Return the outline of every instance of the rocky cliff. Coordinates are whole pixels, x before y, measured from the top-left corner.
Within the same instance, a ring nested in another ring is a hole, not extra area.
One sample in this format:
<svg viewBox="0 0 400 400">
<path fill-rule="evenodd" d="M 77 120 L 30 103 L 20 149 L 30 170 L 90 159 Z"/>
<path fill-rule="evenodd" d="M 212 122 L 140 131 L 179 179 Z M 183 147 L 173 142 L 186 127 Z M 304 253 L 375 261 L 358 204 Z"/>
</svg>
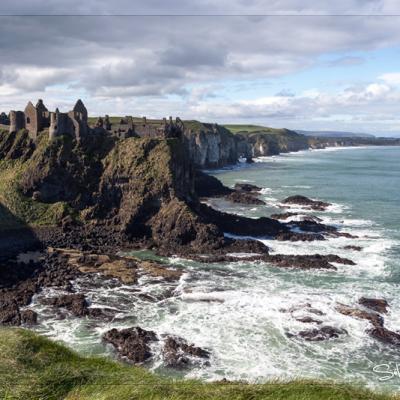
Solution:
<svg viewBox="0 0 400 400">
<path fill-rule="evenodd" d="M 239 159 L 243 157 L 250 161 L 254 157 L 269 156 L 309 149 L 319 149 L 327 147 L 359 146 L 370 145 L 400 145 L 400 139 L 365 137 L 320 137 L 306 136 L 288 129 L 278 129 L 253 125 L 229 125 L 207 124 L 194 121 L 185 121 L 186 128 L 185 135 L 188 154 L 198 168 L 215 168 L 237 163 Z"/>
<path fill-rule="evenodd" d="M 190 158 L 197 167 L 202 168 L 214 168 L 236 163 L 240 157 L 251 159 L 251 149 L 245 137 L 241 135 L 235 135 L 227 129 L 220 125 L 216 124 L 203 123 L 196 121 L 185 121 L 185 135 L 186 145 Z"/>
</svg>

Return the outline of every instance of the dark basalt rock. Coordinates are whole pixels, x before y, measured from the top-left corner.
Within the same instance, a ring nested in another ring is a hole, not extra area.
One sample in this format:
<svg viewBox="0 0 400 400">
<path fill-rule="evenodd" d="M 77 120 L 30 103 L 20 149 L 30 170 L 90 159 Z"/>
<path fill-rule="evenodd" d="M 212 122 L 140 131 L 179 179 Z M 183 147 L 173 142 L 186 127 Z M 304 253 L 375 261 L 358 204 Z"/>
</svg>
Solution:
<svg viewBox="0 0 400 400">
<path fill-rule="evenodd" d="M 305 220 L 301 221 L 291 222 L 289 224 L 290 226 L 295 227 L 304 231 L 317 233 L 328 232 L 336 232 L 337 228 L 333 226 L 328 225 L 319 223 L 312 220 Z"/>
<path fill-rule="evenodd" d="M 43 299 L 42 303 L 44 304 L 53 306 L 59 308 L 64 308 L 71 312 L 75 316 L 80 317 L 85 316 L 89 314 L 88 308 L 88 304 L 83 294 L 72 294 L 70 295 L 62 295 L 58 297 Z"/>
<path fill-rule="evenodd" d="M 188 343 L 185 339 L 179 337 L 173 336 L 167 336 L 164 342 L 163 350 L 162 350 L 164 362 L 168 367 L 179 368 L 183 368 L 188 366 L 192 364 L 199 363 L 200 359 L 207 359 L 211 356 L 209 352 L 201 348 Z"/>
<path fill-rule="evenodd" d="M 222 250 L 225 253 L 247 253 L 264 254 L 268 254 L 269 248 L 261 242 L 256 240 L 242 239 L 238 240 L 232 239 L 227 238 L 224 246 Z"/>
<path fill-rule="evenodd" d="M 218 179 L 199 170 L 196 170 L 195 174 L 194 187 L 196 194 L 200 197 L 212 197 L 223 196 L 228 195 L 233 192 L 233 190 L 223 185 Z"/>
<path fill-rule="evenodd" d="M 314 210 L 321 211 L 323 211 L 332 204 L 325 202 L 321 201 L 313 200 L 301 195 L 294 195 L 296 196 L 291 196 L 287 198 L 282 201 L 283 204 L 291 204 L 296 205 L 305 206 Z"/>
<path fill-rule="evenodd" d="M 103 340 L 108 343 L 112 344 L 115 348 L 120 356 L 124 357 L 135 364 L 144 362 L 151 358 L 152 354 L 150 350 L 150 344 L 158 340 L 156 333 L 152 331 L 145 330 L 139 327 L 131 327 L 133 328 L 121 329 L 123 330 L 112 329 L 103 335 Z"/>
<path fill-rule="evenodd" d="M 16 325 L 20 325 L 21 321 L 21 318 L 19 309 L 18 305 L 16 301 L 9 301 L 11 302 L 4 303 L 0 303 L 0 324 L 10 326 Z"/>
<path fill-rule="evenodd" d="M 275 239 L 279 241 L 310 241 L 321 240 L 325 240 L 325 238 L 322 234 L 305 233 L 289 231 L 287 232 L 283 232 L 276 235 Z"/>
<path fill-rule="evenodd" d="M 225 197 L 226 199 L 235 203 L 243 204 L 256 205 L 265 205 L 266 203 L 262 200 L 257 198 L 254 194 L 245 192 L 246 193 L 239 192 L 237 191 L 232 193 Z"/>
<path fill-rule="evenodd" d="M 377 326 L 372 329 L 367 331 L 371 337 L 375 338 L 384 343 L 387 344 L 398 346 L 400 346 L 400 334 L 389 330 L 383 327 L 382 327 Z"/>
<path fill-rule="evenodd" d="M 374 327 L 383 327 L 384 321 L 384 319 L 378 314 L 373 312 L 369 312 L 354 308 L 341 304 L 339 304 L 336 308 L 337 311 L 342 314 L 347 316 L 351 316 L 360 319 L 364 319 L 370 321 Z"/>
<path fill-rule="evenodd" d="M 264 259 L 280 267 L 289 268 L 312 269 L 327 269 L 336 270 L 336 267 L 331 264 L 328 256 L 324 256 L 316 254 L 317 255 L 270 255 Z"/>
<path fill-rule="evenodd" d="M 256 219 L 230 214 L 216 210 L 204 204 L 200 204 L 198 210 L 199 214 L 203 216 L 206 220 L 211 221 L 223 232 L 244 236 L 256 236 L 254 237 L 266 236 L 275 237 L 278 233 L 290 231 L 288 227 L 276 220 L 265 217 L 258 218 Z"/>
<path fill-rule="evenodd" d="M 21 312 L 21 323 L 27 325 L 33 325 L 37 324 L 37 318 L 38 316 L 36 312 L 32 310 L 25 310 Z"/>
<path fill-rule="evenodd" d="M 247 183 L 236 183 L 234 187 L 234 188 L 236 191 L 249 192 L 259 192 L 263 189 L 255 185 Z"/>
<path fill-rule="evenodd" d="M 362 297 L 359 300 L 359 304 L 360 304 L 377 312 L 380 313 L 386 314 L 387 312 L 387 307 L 389 306 L 388 302 L 384 299 L 378 299 Z"/>
<path fill-rule="evenodd" d="M 340 335 L 347 334 L 346 330 L 333 327 L 329 326 L 322 326 L 324 327 L 314 329 L 301 331 L 297 333 L 297 335 L 307 341 L 321 341 L 338 338 Z"/>
<path fill-rule="evenodd" d="M 272 214 L 270 217 L 270 218 L 280 220 L 285 220 L 291 217 L 299 215 L 298 213 L 290 212 L 287 212 L 283 213 Z"/>
<path fill-rule="evenodd" d="M 362 247 L 353 245 L 348 245 L 344 247 L 343 248 L 343 249 L 348 250 L 361 251 L 362 249 Z"/>
<path fill-rule="evenodd" d="M 305 317 L 296 318 L 296 321 L 304 323 L 310 323 L 321 324 L 322 322 L 322 321 L 314 319 L 313 318 L 309 316 L 305 316 Z"/>
<path fill-rule="evenodd" d="M 286 219 L 296 216 L 302 217 L 300 222 L 311 222 L 318 223 L 322 221 L 322 219 L 316 216 L 306 215 L 300 214 L 302 213 L 288 212 L 284 212 L 286 213 L 282 213 L 272 214 L 270 217 L 274 219 L 283 220 L 288 220 Z M 298 223 L 296 222 L 290 222 L 296 224 Z"/>
</svg>

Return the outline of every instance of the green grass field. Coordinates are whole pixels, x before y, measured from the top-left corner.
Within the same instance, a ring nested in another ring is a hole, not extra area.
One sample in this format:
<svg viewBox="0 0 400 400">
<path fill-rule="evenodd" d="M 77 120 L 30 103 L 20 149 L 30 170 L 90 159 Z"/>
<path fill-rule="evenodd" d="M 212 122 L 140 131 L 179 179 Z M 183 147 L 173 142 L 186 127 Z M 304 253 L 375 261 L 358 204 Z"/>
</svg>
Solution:
<svg viewBox="0 0 400 400">
<path fill-rule="evenodd" d="M 205 383 L 194 380 L 176 380 L 159 377 L 140 367 L 134 367 L 102 358 L 82 357 L 63 346 L 37 335 L 31 331 L 14 328 L 0 328 L 0 398 L 5 399 L 38 400 L 68 399 L 73 400 L 133 400 L 184 400 L 189 399 L 218 400 L 386 400 L 399 398 L 381 394 L 375 394 L 366 390 L 345 385 L 312 381 L 274 382 L 259 385 L 240 382 L 225 382 Z"/>
<path fill-rule="evenodd" d="M 280 129 L 256 125 L 236 124 L 227 124 L 223 126 L 230 131 L 235 134 L 238 133 L 253 133 L 257 132 L 258 133 L 277 134 L 281 134 L 287 131 L 284 129 Z"/>
</svg>

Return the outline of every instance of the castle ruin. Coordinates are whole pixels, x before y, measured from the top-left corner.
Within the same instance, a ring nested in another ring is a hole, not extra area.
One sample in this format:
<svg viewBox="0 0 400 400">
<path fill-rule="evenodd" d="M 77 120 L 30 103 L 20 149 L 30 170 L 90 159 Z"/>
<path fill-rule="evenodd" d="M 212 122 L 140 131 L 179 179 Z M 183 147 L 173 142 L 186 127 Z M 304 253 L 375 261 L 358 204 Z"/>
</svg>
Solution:
<svg viewBox="0 0 400 400">
<path fill-rule="evenodd" d="M 117 122 L 111 122 L 110 118 L 107 114 L 103 119 L 101 116 L 93 126 L 89 126 L 87 110 L 82 101 L 78 100 L 72 110 L 66 113 L 60 112 L 58 108 L 53 112 L 49 112 L 41 99 L 39 99 L 35 107 L 32 102 L 28 103 L 24 111 L 10 111 L 9 118 L 9 132 L 16 132 L 22 129 L 26 129 L 33 140 L 37 139 L 39 133 L 47 129 L 49 137 L 51 140 L 59 136 L 68 135 L 79 141 L 86 135 L 104 133 L 123 139 L 130 137 L 169 138 L 183 138 L 184 124 L 178 117 L 174 122 L 172 118 L 160 120 L 149 120 L 145 117 L 141 118 L 135 118 L 128 116 L 122 118 Z"/>
<path fill-rule="evenodd" d="M 29 101 L 24 111 L 10 111 L 9 117 L 10 121 L 10 132 L 15 132 L 21 129 L 26 129 L 33 140 L 36 140 L 39 133 L 48 128 L 49 132 L 49 138 L 53 139 L 58 136 L 65 135 L 69 135 L 79 141 L 83 135 L 87 134 L 89 129 L 87 124 L 88 118 L 87 110 L 81 100 L 77 101 L 72 111 L 65 113 L 60 113 L 58 109 L 54 112 L 49 112 L 41 99 L 39 99 L 35 107 L 32 102 Z"/>
</svg>

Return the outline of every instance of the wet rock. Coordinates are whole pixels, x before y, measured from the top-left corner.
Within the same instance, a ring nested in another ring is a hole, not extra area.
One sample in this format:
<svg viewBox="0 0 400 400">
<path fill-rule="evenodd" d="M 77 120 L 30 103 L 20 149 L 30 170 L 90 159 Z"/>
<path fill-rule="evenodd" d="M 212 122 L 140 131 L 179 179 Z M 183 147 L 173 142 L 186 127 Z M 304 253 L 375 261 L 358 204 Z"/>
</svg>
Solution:
<svg viewBox="0 0 400 400">
<path fill-rule="evenodd" d="M 89 314 L 88 308 L 88 304 L 83 294 L 72 294 L 70 295 L 62 295 L 58 297 L 43 299 L 42 302 L 44 304 L 53 306 L 59 308 L 64 308 L 71 312 L 75 316 L 80 317 L 85 316 Z"/>
<path fill-rule="evenodd" d="M 329 235 L 333 237 L 343 237 L 351 239 L 355 239 L 359 238 L 358 236 L 350 234 L 351 233 L 343 232 L 329 232 Z"/>
<path fill-rule="evenodd" d="M 216 178 L 201 171 L 197 170 L 195 174 L 195 180 L 194 185 L 197 196 L 202 197 L 212 197 L 223 196 L 228 195 L 233 192 L 233 190 L 223 185 L 221 181 Z"/>
<path fill-rule="evenodd" d="M 291 227 L 299 229 L 303 231 L 318 233 L 328 232 L 330 233 L 334 233 L 338 230 L 337 229 L 336 227 L 320 223 L 309 219 L 306 219 L 301 221 L 291 222 L 289 223 Z"/>
<path fill-rule="evenodd" d="M 172 269 L 157 263 L 148 261 L 142 261 L 144 262 L 140 262 L 139 267 L 149 274 L 156 277 L 161 277 L 165 279 L 163 280 L 170 281 L 174 281 L 179 280 L 182 275 L 183 272 L 178 270 L 174 270 Z"/>
<path fill-rule="evenodd" d="M 297 217 L 301 218 L 301 221 L 311 222 L 318 223 L 322 221 L 322 219 L 316 216 L 306 215 L 300 214 L 302 213 L 288 212 L 284 212 L 286 213 L 282 213 L 272 214 L 270 217 L 274 219 L 282 220 L 286 220 L 292 217 Z"/>
<path fill-rule="evenodd" d="M 298 205 L 313 209 L 313 210 L 322 211 L 327 210 L 325 209 L 331 205 L 332 204 L 325 202 L 321 201 L 313 200 L 301 195 L 294 195 L 296 196 L 291 196 L 287 198 L 282 201 L 283 204 Z"/>
<path fill-rule="evenodd" d="M 252 236 L 256 237 L 265 236 L 275 237 L 278 233 L 289 231 L 289 228 L 275 219 L 265 217 L 257 218 L 250 218 L 218 211 L 204 204 L 201 204 L 199 210 L 200 214 L 206 219 L 213 222 L 222 232 L 230 233 L 235 235 L 246 236 Z"/>
<path fill-rule="evenodd" d="M 378 314 L 371 312 L 369 312 L 354 308 L 341 304 L 339 304 L 336 308 L 337 311 L 342 314 L 347 316 L 351 316 L 359 319 L 363 319 L 367 320 L 371 322 L 373 326 L 378 327 L 382 327 L 384 323 L 384 319 Z"/>
<path fill-rule="evenodd" d="M 237 191 L 232 193 L 225 197 L 226 199 L 235 203 L 253 205 L 265 205 L 266 203 L 262 200 L 256 197 L 254 194 L 245 192 L 239 192 Z"/>
<path fill-rule="evenodd" d="M 36 312 L 32 310 L 25 310 L 21 312 L 21 323 L 27 325 L 33 325 L 37 324 L 37 318 L 38 316 Z"/>
<path fill-rule="evenodd" d="M 124 357 L 135 364 L 147 361 L 152 355 L 150 347 L 150 344 L 158 340 L 157 335 L 152 331 L 145 330 L 139 327 L 133 327 L 120 330 L 112 329 L 103 335 L 103 340 L 108 343 L 112 344 L 115 348 L 120 356 Z"/>
<path fill-rule="evenodd" d="M 384 299 L 379 299 L 362 297 L 359 300 L 359 304 L 363 305 L 363 306 L 371 309 L 379 313 L 386 314 L 387 312 L 387 307 L 389 306 L 388 302 Z"/>
<path fill-rule="evenodd" d="M 386 344 L 394 345 L 396 346 L 400 346 L 400 334 L 389 330 L 383 327 L 377 326 L 372 329 L 367 331 L 371 337 L 372 337 Z"/>
<path fill-rule="evenodd" d="M 66 257 L 68 263 L 76 268 L 83 273 L 99 273 L 108 278 L 115 278 L 125 284 L 132 284 L 137 282 L 137 266 L 134 259 L 115 256 L 112 257 L 105 254 L 96 254 L 83 252 L 72 249 L 57 249 L 58 254 Z"/>
<path fill-rule="evenodd" d="M 333 262 L 345 265 L 357 265 L 352 260 L 335 255 L 331 254 L 325 256 L 326 258 L 329 262 Z"/>
<path fill-rule="evenodd" d="M 234 188 L 236 191 L 249 192 L 259 192 L 263 189 L 262 188 L 252 184 L 246 183 L 236 183 L 234 187 Z"/>
<path fill-rule="evenodd" d="M 271 218 L 281 220 L 285 220 L 294 216 L 300 215 L 297 213 L 290 212 L 286 212 L 284 213 L 279 213 L 273 214 L 269 217 Z"/>
<path fill-rule="evenodd" d="M 325 313 L 318 309 L 310 307 L 309 309 L 308 307 L 308 312 L 312 313 L 313 314 L 321 316 L 325 315 Z"/>
<path fill-rule="evenodd" d="M 164 362 L 166 366 L 176 368 L 183 368 L 188 366 L 192 364 L 198 363 L 203 359 L 207 359 L 211 356 L 209 352 L 201 348 L 188 343 L 185 339 L 179 337 L 173 336 L 167 336 L 164 342 L 163 350 L 162 350 Z"/>
<path fill-rule="evenodd" d="M 13 326 L 20 325 L 21 321 L 21 318 L 18 305 L 16 301 L 10 301 L 6 303 L 0 303 L 0 324 L 8 326 Z"/>
<path fill-rule="evenodd" d="M 350 245 L 346 245 L 348 246 L 344 246 L 343 249 L 348 250 L 361 251 L 362 249 L 362 247 L 360 246 Z"/>
<path fill-rule="evenodd" d="M 275 239 L 279 241 L 306 241 L 325 240 L 325 238 L 323 235 L 319 234 L 306 233 L 287 231 L 289 232 L 283 232 L 276 235 Z"/>
<path fill-rule="evenodd" d="M 307 341 L 321 341 L 333 339 L 338 338 L 340 335 L 347 334 L 347 330 L 337 328 L 330 326 L 322 326 L 324 327 L 314 329 L 301 331 L 297 333 L 297 335 Z"/>
<path fill-rule="evenodd" d="M 304 323 L 311 323 L 320 324 L 323 322 L 319 320 L 317 320 L 309 316 L 306 316 L 302 317 L 296 318 L 296 321 Z"/>
<path fill-rule="evenodd" d="M 269 255 L 268 257 L 264 257 L 265 261 L 270 262 L 280 267 L 289 268 L 312 269 L 329 269 L 336 270 L 336 267 L 331 264 L 329 256 L 325 256 L 317 254 L 315 255 Z"/>
</svg>

